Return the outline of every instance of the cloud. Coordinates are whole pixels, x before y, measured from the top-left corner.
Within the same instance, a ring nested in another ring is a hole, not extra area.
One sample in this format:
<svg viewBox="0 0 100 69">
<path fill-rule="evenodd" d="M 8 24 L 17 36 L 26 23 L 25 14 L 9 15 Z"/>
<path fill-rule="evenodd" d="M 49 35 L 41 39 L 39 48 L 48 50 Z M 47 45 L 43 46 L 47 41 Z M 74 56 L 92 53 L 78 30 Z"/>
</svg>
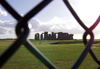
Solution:
<svg viewBox="0 0 100 69">
<path fill-rule="evenodd" d="M 83 32 L 84 34 L 84 29 L 79 25 L 75 19 L 69 19 L 65 17 L 61 18 L 56 16 L 51 19 L 52 20 L 46 21 L 44 22 L 37 19 L 38 18 L 33 18 L 27 23 L 29 23 L 31 27 L 30 31 L 31 30 L 29 37 L 30 38 L 34 38 L 34 35 L 36 32 L 41 33 L 45 31 L 52 32 L 65 32 L 70 34 L 74 34 L 74 38 L 77 39 L 78 38 L 82 38 Z M 0 20 L 0 34 L 7 34 L 11 35 L 9 34 L 13 35 L 11 34 L 15 35 L 15 31 L 14 30 L 16 25 L 16 21 L 12 20 L 7 21 L 7 20 L 4 21 Z M 100 26 L 97 26 L 95 30 L 92 32 L 94 32 L 97 39 L 98 35 L 99 34 L 100 34 L 98 31 L 99 31 Z M 92 24 L 88 21 L 84 21 L 86 22 Z"/>
<path fill-rule="evenodd" d="M 38 31 L 49 31 L 50 32 L 51 31 L 50 26 L 46 25 L 40 25 L 38 29 Z"/>
<path fill-rule="evenodd" d="M 8 31 L 6 28 L 0 27 L 0 34 L 6 34 Z"/>
<path fill-rule="evenodd" d="M 14 35 L 16 34 L 14 33 L 15 31 L 14 30 L 15 30 L 16 21 L 13 20 L 9 20 L 9 21 L 8 20 L 2 21 L 2 20 L 0 20 L 0 34 L 2 34 L 2 35 L 0 35 L 0 36 L 5 35 L 5 37 L 2 37 L 2 38 L 6 38 L 6 36 L 8 36 L 9 35 L 11 37 L 11 35 L 13 36 Z M 1 37 L 0 38 L 1 38 Z M 9 38 L 9 37 L 8 38 Z"/>
<path fill-rule="evenodd" d="M 68 21 L 68 19 L 64 17 L 65 18 L 61 18 L 56 16 L 54 17 L 50 20 L 46 22 L 39 21 L 38 19 L 34 18 L 29 21 L 29 22 L 32 26 L 32 29 L 34 29 L 34 31 L 38 31 L 39 32 L 43 31 L 54 32 L 65 32 L 72 33 L 75 34 L 73 33 L 77 34 L 75 33 L 79 34 L 83 32 L 83 30 L 80 25 L 76 22 L 77 21 L 72 19 L 72 20 L 69 19 Z"/>
<path fill-rule="evenodd" d="M 32 26 L 33 29 L 37 29 L 39 26 L 40 21 L 38 19 L 34 18 L 32 18 L 29 22 Z"/>
<path fill-rule="evenodd" d="M 85 31 L 78 23 L 75 19 L 69 19 L 65 17 L 61 18 L 56 16 L 54 17 L 50 20 L 45 22 L 40 21 L 37 19 L 35 19 L 33 18 L 30 23 L 31 23 L 32 27 L 32 29 L 33 29 L 35 30 L 30 33 L 35 32 L 42 32 L 46 31 L 51 32 L 66 32 L 72 34 L 74 34 L 74 38 L 77 39 L 78 37 L 78 39 L 83 37 L 83 34 Z M 98 34 L 100 34 L 98 31 L 99 31 L 100 26 L 97 26 L 95 30 L 93 31 L 95 36 L 97 36 L 94 38 L 98 38 Z M 87 20 L 84 20 L 84 21 L 86 25 L 86 26 L 90 27 L 92 24 L 92 22 Z"/>
<path fill-rule="evenodd" d="M 7 12 L 6 11 L 2 11 L 0 7 L 0 17 L 2 15 L 3 16 L 7 16 Z"/>
<path fill-rule="evenodd" d="M 32 37 L 33 38 L 34 37 L 33 32 L 35 35 L 36 32 L 40 33 L 45 31 L 52 32 L 65 32 L 71 34 L 75 34 L 74 37 L 75 38 L 81 38 L 83 37 L 79 37 L 82 36 L 82 35 L 84 32 L 83 28 L 79 25 L 75 19 L 69 19 L 65 17 L 61 18 L 56 16 L 54 17 L 50 20 L 45 22 L 43 22 L 35 18 L 31 19 L 29 22 L 32 26 L 31 30 L 34 30 L 30 32 L 30 37 L 29 35 L 30 39 Z M 76 36 L 78 35 L 80 36 L 78 37 Z"/>
<path fill-rule="evenodd" d="M 16 21 L 12 20 L 8 20 L 10 21 L 6 20 L 4 21 L 0 20 L 0 26 L 3 27 L 15 27 L 16 23 Z"/>
</svg>

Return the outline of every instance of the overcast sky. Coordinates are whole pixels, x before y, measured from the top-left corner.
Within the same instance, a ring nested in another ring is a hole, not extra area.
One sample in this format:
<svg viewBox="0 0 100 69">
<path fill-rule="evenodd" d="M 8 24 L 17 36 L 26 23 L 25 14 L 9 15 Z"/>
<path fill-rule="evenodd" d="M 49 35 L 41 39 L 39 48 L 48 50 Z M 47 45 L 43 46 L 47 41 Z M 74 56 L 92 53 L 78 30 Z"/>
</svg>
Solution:
<svg viewBox="0 0 100 69">
<path fill-rule="evenodd" d="M 63 2 L 62 0 L 54 0 L 49 4 L 42 10 L 36 15 L 33 17 L 28 21 L 29 25 L 31 31 L 30 34 L 28 38 L 34 38 L 34 34 L 38 32 L 40 33 L 45 31 L 52 32 L 65 32 L 70 34 L 74 34 L 74 39 L 82 39 L 82 36 L 84 32 L 84 30 L 78 23 L 74 18 Z M 95 22 L 99 15 L 100 11 L 100 0 L 69 0 L 69 1 L 74 9 L 81 19 L 85 24 L 85 25 L 89 27 Z M 15 29 L 14 27 L 16 26 L 17 22 L 2 6 L 1 4 L 0 7 L 0 38 L 16 38 Z M 39 3 L 42 1 L 40 0 L 7 0 L 8 3 L 22 16 L 26 15 L 25 14 Z M 96 39 L 100 39 L 100 35 L 99 28 L 100 30 L 100 25 L 98 25 L 93 31 Z"/>
</svg>

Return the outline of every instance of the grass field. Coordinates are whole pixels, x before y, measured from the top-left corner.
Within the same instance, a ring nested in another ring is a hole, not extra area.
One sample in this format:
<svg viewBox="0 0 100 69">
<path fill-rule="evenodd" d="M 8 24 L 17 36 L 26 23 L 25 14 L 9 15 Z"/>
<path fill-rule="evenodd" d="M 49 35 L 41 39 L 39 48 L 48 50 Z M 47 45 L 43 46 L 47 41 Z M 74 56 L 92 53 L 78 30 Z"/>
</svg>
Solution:
<svg viewBox="0 0 100 69">
<path fill-rule="evenodd" d="M 58 69 L 70 69 L 72 65 L 73 65 L 80 55 L 85 47 L 83 43 L 77 43 L 69 44 L 71 43 L 65 44 L 47 44 L 53 42 L 59 42 L 57 41 L 61 42 L 61 41 L 44 40 L 40 41 L 42 40 L 29 40 L 47 57 Z M 12 57 L 2 66 L 2 69 L 49 69 L 42 63 L 32 54 L 22 45 Z M 78 69 L 97 69 L 99 65 L 94 61 L 89 53 L 88 53 L 86 57 L 79 67 Z M 15 40 L 0 40 L 0 55 L 11 43 Z M 99 60 L 100 58 L 100 43 L 96 43 L 98 44 L 93 44 L 92 48 L 91 48 L 94 52 L 98 58 Z M 77 40 L 63 40 L 62 42 L 70 42 L 72 41 L 73 42 Z M 78 40 L 81 41 L 83 40 Z"/>
</svg>

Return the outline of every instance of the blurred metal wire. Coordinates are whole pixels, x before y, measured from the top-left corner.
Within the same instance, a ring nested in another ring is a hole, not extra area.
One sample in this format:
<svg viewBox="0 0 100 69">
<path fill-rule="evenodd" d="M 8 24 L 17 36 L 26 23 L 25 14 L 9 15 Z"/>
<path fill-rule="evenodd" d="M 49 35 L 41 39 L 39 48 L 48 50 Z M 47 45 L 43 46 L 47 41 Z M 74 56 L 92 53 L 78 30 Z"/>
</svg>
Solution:
<svg viewBox="0 0 100 69">
<path fill-rule="evenodd" d="M 78 67 L 81 63 L 87 54 L 89 52 L 94 60 L 100 65 L 100 62 L 95 55 L 91 49 L 91 47 L 94 41 L 94 35 L 92 31 L 98 24 L 100 20 L 100 15 L 94 24 L 89 28 L 87 28 L 78 16 L 74 10 L 71 6 L 69 2 L 67 1 L 69 0 L 63 0 L 65 4 L 68 8 L 74 17 L 81 26 L 83 29 L 84 27 L 85 32 L 83 36 L 83 41 L 86 47 L 85 48 L 76 62 L 72 67 L 72 69 L 77 69 Z M 86 38 L 87 36 L 88 35 L 92 36 L 91 37 L 89 41 L 88 43 Z"/>
<path fill-rule="evenodd" d="M 3 7 L 18 21 L 16 28 L 16 30 L 15 30 L 18 37 L 16 41 L 0 56 L 0 67 L 7 61 L 10 56 L 14 54 L 14 53 L 20 46 L 20 45 L 24 44 L 26 48 L 40 60 L 41 60 L 41 62 L 45 64 L 48 68 L 52 69 L 56 69 L 56 67 L 42 54 L 39 50 L 34 47 L 36 46 L 34 46 L 27 40 L 26 39 L 29 33 L 28 23 L 27 22 L 30 18 L 34 16 L 48 4 L 53 0 L 45 0 L 43 1 L 34 8 L 27 13 L 24 17 L 22 17 L 9 5 L 6 1 L 2 0 L 0 2 Z M 20 30 L 23 29 L 23 31 Z"/>
<path fill-rule="evenodd" d="M 40 3 L 34 8 L 27 13 L 24 17 L 21 17 L 9 4 L 4 0 L 0 0 L 1 5 L 15 18 L 18 22 L 16 26 L 16 31 L 15 29 L 16 34 L 18 37 L 16 41 L 12 43 L 14 44 L 10 45 L 8 49 L 0 55 L 0 66 L 1 68 L 3 64 L 13 55 L 16 50 L 18 50 L 19 46 L 20 47 L 23 43 L 27 49 L 33 54 L 43 63 L 49 68 L 52 69 L 56 69 L 56 68 L 43 54 L 33 45 L 26 39 L 29 34 L 28 22 L 30 18 L 34 16 L 40 11 L 53 0 L 44 0 Z M 73 65 L 71 69 L 77 69 L 82 62 L 85 57 L 87 54 L 89 52 L 94 60 L 100 65 L 100 62 L 95 55 L 91 49 L 91 47 L 94 41 L 94 35 L 92 31 L 98 24 L 100 20 L 100 15 L 94 24 L 89 28 L 84 25 L 84 24 L 73 9 L 68 1 L 69 0 L 63 0 L 65 4 L 68 8 L 72 14 L 78 22 L 82 27 L 83 29 L 84 27 L 85 32 L 83 36 L 83 41 L 85 46 L 86 46 L 85 48 L 78 59 L 77 60 L 75 64 Z M 87 43 L 87 38 L 86 40 L 87 35 L 90 35 L 91 37 L 89 41 Z M 23 31 L 21 30 L 22 28 L 23 30 Z M 100 68 L 99 66 L 98 69 Z"/>
</svg>

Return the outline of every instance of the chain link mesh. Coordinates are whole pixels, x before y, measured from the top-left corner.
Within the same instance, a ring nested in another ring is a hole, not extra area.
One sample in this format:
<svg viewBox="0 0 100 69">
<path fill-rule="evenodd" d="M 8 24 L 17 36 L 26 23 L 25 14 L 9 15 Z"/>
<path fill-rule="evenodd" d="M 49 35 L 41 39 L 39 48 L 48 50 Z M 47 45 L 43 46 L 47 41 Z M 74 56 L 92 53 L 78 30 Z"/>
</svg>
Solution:
<svg viewBox="0 0 100 69">
<path fill-rule="evenodd" d="M 57 69 L 56 66 L 53 65 L 40 51 L 26 39 L 29 34 L 29 30 L 30 31 L 28 27 L 28 22 L 30 18 L 34 16 L 40 11 L 53 0 L 44 0 L 32 9 L 23 17 L 20 16 L 12 7 L 13 6 L 11 6 L 4 0 L 0 0 L 0 4 L 15 18 L 18 22 L 15 29 L 16 34 L 18 38 L 17 39 L 12 45 L 10 45 L 8 49 L 0 55 L 0 67 L 2 67 L 2 66 L 11 56 L 12 55 L 14 54 L 17 49 L 18 51 L 19 46 L 20 47 L 23 43 L 25 47 L 34 55 L 44 64 L 50 69 Z M 71 69 L 77 69 L 82 62 L 83 60 L 86 56 L 88 52 L 89 52 L 92 58 L 96 61 L 99 66 L 100 64 L 100 62 L 91 49 L 91 47 L 94 41 L 94 35 L 92 31 L 98 24 L 100 20 L 100 15 L 94 24 L 89 28 L 86 26 L 84 24 L 78 16 L 74 10 L 71 6 L 69 2 L 67 1 L 69 0 L 63 0 L 63 1 L 74 17 L 80 25 L 85 31 L 83 35 L 83 42 L 85 46 L 84 50 L 83 51 L 80 56 L 74 64 Z M 86 40 L 87 35 L 90 35 L 90 39 L 87 43 L 87 38 Z M 100 69 L 100 66 L 97 68 Z M 23 31 L 21 30 L 22 28 L 23 30 Z"/>
</svg>

